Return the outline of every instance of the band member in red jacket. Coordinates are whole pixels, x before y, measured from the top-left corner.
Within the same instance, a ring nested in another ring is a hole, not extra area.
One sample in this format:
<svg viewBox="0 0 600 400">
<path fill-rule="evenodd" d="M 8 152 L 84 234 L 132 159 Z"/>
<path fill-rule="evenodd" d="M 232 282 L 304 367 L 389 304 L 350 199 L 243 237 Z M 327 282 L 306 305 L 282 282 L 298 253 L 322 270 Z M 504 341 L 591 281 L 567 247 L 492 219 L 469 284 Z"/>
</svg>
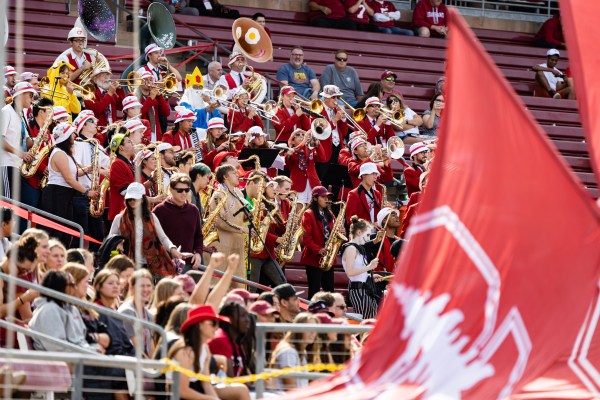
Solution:
<svg viewBox="0 0 600 400">
<path fill-rule="evenodd" d="M 159 94 L 159 89 L 154 84 L 154 80 L 153 76 L 150 72 L 144 71 L 141 75 L 143 82 L 136 91 L 136 95 L 141 103 L 142 105 L 141 114 L 142 114 L 141 118 L 147 119 L 150 123 L 151 133 L 150 138 L 150 142 L 161 141 L 163 133 L 160 124 L 160 117 L 168 117 L 170 114 L 170 107 L 168 102 L 165 97 Z"/>
<path fill-rule="evenodd" d="M 111 72 L 108 68 L 95 69 L 92 75 L 92 81 L 96 87 L 93 98 L 84 100 L 85 108 L 93 111 L 95 116 L 98 120 L 98 126 L 107 126 L 117 121 L 117 111 L 122 109 L 122 101 L 125 97 L 125 92 L 116 81 L 110 81 L 111 76 Z"/>
<path fill-rule="evenodd" d="M 182 151 L 192 150 L 195 154 L 194 144 L 191 136 L 194 122 L 195 122 L 197 118 L 194 112 L 184 107 L 176 107 L 177 111 L 175 115 L 175 120 L 173 129 L 163 135 L 163 141 L 174 146 L 179 146 Z"/>
<path fill-rule="evenodd" d="M 395 267 L 395 259 L 391 253 L 391 247 L 394 242 L 400 238 L 396 235 L 396 231 L 400 226 L 400 219 L 398 210 L 393 209 L 389 207 L 384 207 L 377 215 L 377 225 L 380 230 L 377 235 L 372 235 L 371 241 L 366 242 L 364 246 L 370 260 L 375 258 L 379 258 L 379 264 L 375 271 L 385 271 L 389 273 L 394 273 Z M 381 251 L 377 257 L 378 250 L 381 244 L 381 240 L 384 240 Z"/>
<path fill-rule="evenodd" d="M 327 271 L 320 269 L 319 265 L 321 258 L 326 252 L 325 245 L 332 231 L 335 222 L 335 218 L 332 212 L 329 208 L 331 191 L 330 193 L 322 186 L 317 186 L 312 189 L 312 198 L 307 209 L 303 215 L 301 225 L 305 232 L 303 236 L 303 249 L 300 263 L 305 265 L 307 275 L 309 292 L 307 297 L 311 299 L 314 294 L 321 290 L 333 292 L 334 288 L 334 269 L 331 268 Z"/>
<path fill-rule="evenodd" d="M 356 139 L 352 144 L 351 148 L 353 156 L 348 162 L 347 166 L 349 175 L 351 179 L 352 185 L 355 188 L 360 182 L 360 176 L 361 166 L 366 163 L 373 163 L 373 159 L 370 157 L 369 152 L 368 143 L 361 139 Z M 393 171 L 391 167 L 391 160 L 388 159 L 384 161 L 379 161 L 375 164 L 380 175 L 379 180 L 382 182 L 390 182 L 393 178 Z"/>
<path fill-rule="evenodd" d="M 122 105 L 123 117 L 126 123 L 133 121 L 139 121 L 145 127 L 140 141 L 134 140 L 134 145 L 137 144 L 142 143 L 146 145 L 151 143 L 151 130 L 150 122 L 146 119 L 141 119 L 142 111 L 142 105 L 136 96 L 131 94 L 122 99 Z"/>
<path fill-rule="evenodd" d="M 406 168 L 404 172 L 405 179 L 408 196 L 415 192 L 420 190 L 419 187 L 420 176 L 425 170 L 425 164 L 428 158 L 429 148 L 424 142 L 418 142 L 410 146 L 410 154 L 412 162 L 410 167 Z"/>
<path fill-rule="evenodd" d="M 260 117 L 255 108 L 249 105 L 250 100 L 249 93 L 242 88 L 238 88 L 233 95 L 233 101 L 237 106 L 237 108 L 230 108 L 227 118 L 231 126 L 231 132 L 235 133 L 240 132 L 246 132 L 253 126 L 258 126 L 264 130 L 264 126 Z"/>
<path fill-rule="evenodd" d="M 134 150 L 133 143 L 129 137 L 122 133 L 118 133 L 112 136 L 110 143 L 110 148 L 112 152 L 116 153 L 116 157 L 112 163 L 110 169 L 109 180 L 110 184 L 109 189 L 110 193 L 109 200 L 109 209 L 108 220 L 111 221 L 125 208 L 124 195 L 129 184 L 135 181 L 135 167 L 131 160 L 134 156 Z"/>
<path fill-rule="evenodd" d="M 355 189 L 351 190 L 348 194 L 346 214 L 345 213 L 347 225 L 350 225 L 350 220 L 352 216 L 356 215 L 360 218 L 373 223 L 376 221 L 376 217 L 382 206 L 382 195 L 375 187 L 376 182 L 380 174 L 376 165 L 371 162 L 361 164 L 359 176 L 362 182 Z"/>
<path fill-rule="evenodd" d="M 323 96 L 323 102 L 324 106 L 321 115 L 329 122 L 332 131 L 330 137 L 321 141 L 321 145 L 325 158 L 325 162 L 320 162 L 317 166 L 317 173 L 322 180 L 325 176 L 329 167 L 329 163 L 336 163 L 341 149 L 344 145 L 344 139 L 349 133 L 349 127 L 346 115 L 342 108 L 338 105 L 338 101 L 343 94 L 336 85 L 326 85 L 320 95 Z"/>
<path fill-rule="evenodd" d="M 357 124 L 367 133 L 369 142 L 373 145 L 380 144 L 385 145 L 388 139 L 395 136 L 395 133 L 391 124 L 380 110 L 381 110 L 382 104 L 377 97 L 371 97 L 366 100 L 365 105 L 366 117 Z"/>
<path fill-rule="evenodd" d="M 317 174 L 316 167 L 316 162 L 322 162 L 325 158 L 319 141 L 314 141 L 313 145 L 317 147 L 311 147 L 311 135 L 298 128 L 292 135 L 288 143 L 291 150 L 288 151 L 286 157 L 286 165 L 290 171 L 290 177 L 292 180 L 292 189 L 298 193 L 298 200 L 302 203 L 308 203 L 311 198 L 312 188 L 320 186 L 321 182 Z"/>
<path fill-rule="evenodd" d="M 284 86 L 280 92 L 280 102 L 279 102 L 276 115 L 277 119 L 273 123 L 276 134 L 276 142 L 283 142 L 287 143 L 293 131 L 299 128 L 306 131 L 310 129 L 311 123 L 310 118 L 302 111 L 301 107 L 293 105 L 292 103 L 296 94 L 296 92 L 292 86 Z"/>
</svg>

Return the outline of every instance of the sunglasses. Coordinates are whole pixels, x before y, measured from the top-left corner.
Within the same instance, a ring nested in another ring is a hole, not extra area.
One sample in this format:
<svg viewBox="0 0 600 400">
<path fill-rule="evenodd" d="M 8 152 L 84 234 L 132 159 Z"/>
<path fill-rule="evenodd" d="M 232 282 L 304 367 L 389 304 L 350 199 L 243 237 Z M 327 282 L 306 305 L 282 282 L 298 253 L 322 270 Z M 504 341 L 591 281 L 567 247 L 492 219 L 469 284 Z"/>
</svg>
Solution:
<svg viewBox="0 0 600 400">
<path fill-rule="evenodd" d="M 95 120 L 91 119 L 89 119 L 85 122 L 88 123 L 95 123 Z"/>
<path fill-rule="evenodd" d="M 342 58 L 336 57 L 336 60 L 341 62 L 345 62 L 349 59 L 345 58 Z"/>
<path fill-rule="evenodd" d="M 178 193 L 185 193 L 183 192 L 187 193 L 190 192 L 191 189 L 189 187 L 187 188 L 174 188 L 173 190 L 177 192 Z"/>
</svg>

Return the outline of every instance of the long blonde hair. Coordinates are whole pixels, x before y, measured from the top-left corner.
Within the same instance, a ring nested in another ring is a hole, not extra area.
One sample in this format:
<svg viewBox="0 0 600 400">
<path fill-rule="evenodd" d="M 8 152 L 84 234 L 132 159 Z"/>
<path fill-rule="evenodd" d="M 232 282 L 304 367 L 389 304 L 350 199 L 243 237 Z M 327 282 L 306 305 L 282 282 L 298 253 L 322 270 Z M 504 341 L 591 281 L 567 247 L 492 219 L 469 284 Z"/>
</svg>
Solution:
<svg viewBox="0 0 600 400">
<path fill-rule="evenodd" d="M 278 344 L 271 355 L 270 368 L 276 368 L 276 359 L 282 351 L 288 348 L 294 348 L 301 356 L 304 352 L 306 355 L 307 362 L 312 364 L 321 362 L 319 351 L 320 347 L 318 337 L 316 337 L 314 342 L 306 344 L 303 337 L 304 333 L 302 332 L 294 332 L 288 331 Z M 306 323 L 319 324 L 320 322 L 312 313 L 302 312 L 295 317 L 292 323 L 297 324 Z"/>
<path fill-rule="evenodd" d="M 73 277 L 75 281 L 75 285 L 78 285 L 83 279 L 87 280 L 89 277 L 89 272 L 85 266 L 81 264 L 73 262 L 67 262 L 61 269 L 61 271 L 67 272 Z M 100 316 L 95 310 L 88 308 L 84 308 L 80 306 L 76 307 L 92 316 L 95 320 Z"/>
<path fill-rule="evenodd" d="M 166 300 L 173 295 L 176 289 L 182 288 L 182 284 L 179 282 L 171 278 L 162 278 L 158 283 L 155 288 L 153 295 L 152 308 L 156 309 L 160 303 Z"/>
</svg>

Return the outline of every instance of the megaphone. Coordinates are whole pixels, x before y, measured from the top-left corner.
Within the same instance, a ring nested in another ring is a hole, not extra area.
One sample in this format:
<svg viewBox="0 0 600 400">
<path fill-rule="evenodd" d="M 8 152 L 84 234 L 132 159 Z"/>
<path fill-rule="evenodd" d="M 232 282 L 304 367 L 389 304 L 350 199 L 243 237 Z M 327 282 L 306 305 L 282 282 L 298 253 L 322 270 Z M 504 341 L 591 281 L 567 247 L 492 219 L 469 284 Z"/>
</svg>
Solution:
<svg viewBox="0 0 600 400">
<path fill-rule="evenodd" d="M 115 37 L 117 28 L 115 18 L 109 6 L 104 1 L 98 0 L 78 0 L 78 7 L 79 17 L 77 20 L 76 27 L 79 22 L 84 29 L 94 38 L 99 41 L 104 42 L 109 41 Z"/>
</svg>

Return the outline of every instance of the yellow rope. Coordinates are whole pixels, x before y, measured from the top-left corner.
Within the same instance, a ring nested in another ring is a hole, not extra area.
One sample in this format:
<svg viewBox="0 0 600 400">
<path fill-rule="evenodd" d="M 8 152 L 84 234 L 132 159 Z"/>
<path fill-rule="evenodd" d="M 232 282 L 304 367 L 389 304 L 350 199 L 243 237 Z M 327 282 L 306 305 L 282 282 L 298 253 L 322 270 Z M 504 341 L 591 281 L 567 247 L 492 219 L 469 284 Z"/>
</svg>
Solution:
<svg viewBox="0 0 600 400">
<path fill-rule="evenodd" d="M 219 378 L 215 376 L 203 375 L 182 367 L 167 358 L 161 360 L 169 366 L 161 371 L 164 373 L 171 372 L 177 372 L 181 373 L 189 378 L 194 378 L 200 381 L 204 381 L 213 383 L 222 383 L 227 384 L 240 383 L 244 384 L 258 381 L 259 380 L 267 380 L 271 378 L 298 372 L 335 372 L 344 368 L 344 365 L 332 364 L 310 364 L 302 366 L 284 368 L 269 372 L 265 372 L 233 378 Z"/>
</svg>

